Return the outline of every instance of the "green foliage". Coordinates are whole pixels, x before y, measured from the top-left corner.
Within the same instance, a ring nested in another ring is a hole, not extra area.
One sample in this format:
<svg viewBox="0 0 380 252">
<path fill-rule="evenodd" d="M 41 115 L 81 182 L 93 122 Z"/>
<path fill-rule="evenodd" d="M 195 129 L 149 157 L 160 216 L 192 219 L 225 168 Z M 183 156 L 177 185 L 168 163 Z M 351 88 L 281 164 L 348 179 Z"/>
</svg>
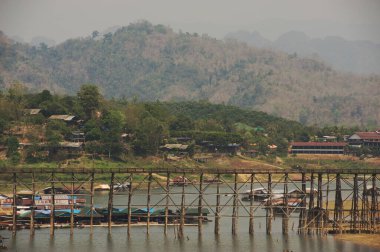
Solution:
<svg viewBox="0 0 380 252">
<path fill-rule="evenodd" d="M 18 138 L 14 136 L 9 136 L 7 140 L 7 157 L 11 157 L 13 155 L 18 152 L 19 143 Z"/>
<path fill-rule="evenodd" d="M 0 117 L 0 133 L 1 135 L 6 128 L 8 124 L 8 121 L 3 118 Z"/>
<path fill-rule="evenodd" d="M 101 101 L 101 96 L 98 87 L 94 85 L 86 84 L 87 85 L 82 85 L 78 93 L 77 94 L 79 101 L 85 113 L 87 119 L 92 117 L 95 110 L 99 109 Z"/>
</svg>

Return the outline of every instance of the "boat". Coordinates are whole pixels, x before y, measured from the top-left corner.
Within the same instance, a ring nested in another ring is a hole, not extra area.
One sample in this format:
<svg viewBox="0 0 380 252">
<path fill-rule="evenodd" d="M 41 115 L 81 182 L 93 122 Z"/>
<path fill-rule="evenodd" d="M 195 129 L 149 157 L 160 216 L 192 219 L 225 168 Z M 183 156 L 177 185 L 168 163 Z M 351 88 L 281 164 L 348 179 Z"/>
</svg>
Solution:
<svg viewBox="0 0 380 252">
<path fill-rule="evenodd" d="M 170 183 L 170 185 L 176 186 L 180 186 L 185 185 L 185 186 L 191 183 L 189 179 L 185 177 L 179 176 L 178 176 L 174 178 L 173 179 Z"/>
<path fill-rule="evenodd" d="M 245 201 L 252 201 L 250 200 L 259 201 L 263 201 L 269 198 L 270 196 L 273 200 L 273 198 L 279 198 L 283 197 L 283 191 L 281 190 L 272 190 L 271 195 L 266 188 L 256 188 L 251 191 L 252 190 L 248 190 L 241 194 L 243 195 L 242 200 Z"/>
<path fill-rule="evenodd" d="M 110 186 L 107 184 L 101 184 L 94 187 L 95 192 L 96 191 L 108 191 L 110 190 Z"/>
</svg>

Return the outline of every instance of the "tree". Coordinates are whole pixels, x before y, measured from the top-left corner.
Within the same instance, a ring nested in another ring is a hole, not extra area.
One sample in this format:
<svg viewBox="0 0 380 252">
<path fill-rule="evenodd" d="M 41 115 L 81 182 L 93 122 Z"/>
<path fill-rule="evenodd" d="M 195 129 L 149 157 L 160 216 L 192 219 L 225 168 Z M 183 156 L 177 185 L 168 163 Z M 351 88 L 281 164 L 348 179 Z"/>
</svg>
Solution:
<svg viewBox="0 0 380 252">
<path fill-rule="evenodd" d="M 18 152 L 19 142 L 17 138 L 18 137 L 11 136 L 9 138 L 8 136 L 7 143 L 7 157 L 11 157 L 14 153 Z"/>
<path fill-rule="evenodd" d="M 109 159 L 111 156 L 111 152 L 113 155 L 117 155 L 121 153 L 122 149 L 121 142 L 120 144 L 122 129 L 122 119 L 120 114 L 116 111 L 111 111 L 109 112 L 104 112 L 104 115 L 101 120 L 101 127 L 102 131 L 101 140 L 104 145 L 104 146 L 108 153 Z"/>
<path fill-rule="evenodd" d="M 95 39 L 99 34 L 99 32 L 95 30 L 95 31 L 92 32 L 92 39 Z"/>
<path fill-rule="evenodd" d="M 0 133 L 1 135 L 6 128 L 8 123 L 8 121 L 4 120 L 6 119 L 0 118 Z"/>
<path fill-rule="evenodd" d="M 136 139 L 134 142 L 133 147 L 136 154 L 141 155 L 152 154 L 156 154 L 160 145 L 162 141 L 163 136 L 165 133 L 165 127 L 160 121 L 153 117 L 147 117 L 142 120 L 141 126 L 136 134 Z"/>
<path fill-rule="evenodd" d="M 170 130 L 181 131 L 193 130 L 194 126 L 194 124 L 192 120 L 188 117 L 182 114 L 179 114 L 170 124 Z"/>
<path fill-rule="evenodd" d="M 99 109 L 101 102 L 101 98 L 102 98 L 97 86 L 88 84 L 84 85 L 82 85 L 78 93 L 77 94 L 79 101 L 80 105 L 82 106 L 84 111 L 87 118 L 85 119 L 89 119 L 93 117 L 93 113 L 98 109 Z"/>
</svg>

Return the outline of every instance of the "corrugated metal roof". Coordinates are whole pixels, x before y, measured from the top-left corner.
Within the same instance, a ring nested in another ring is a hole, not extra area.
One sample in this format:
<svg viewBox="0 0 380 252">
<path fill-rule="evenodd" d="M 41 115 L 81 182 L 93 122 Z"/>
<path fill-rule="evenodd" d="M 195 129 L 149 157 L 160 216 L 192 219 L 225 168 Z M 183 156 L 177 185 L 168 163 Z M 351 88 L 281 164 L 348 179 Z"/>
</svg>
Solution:
<svg viewBox="0 0 380 252">
<path fill-rule="evenodd" d="M 359 136 L 362 140 L 366 140 L 373 139 L 380 140 L 380 134 L 376 132 L 357 132 L 353 135 L 355 135 Z"/>
<path fill-rule="evenodd" d="M 188 147 L 188 145 L 178 144 L 166 144 L 163 146 L 160 147 L 162 148 L 171 149 L 175 149 L 186 150 Z"/>
<path fill-rule="evenodd" d="M 59 120 L 70 121 L 74 119 L 76 117 L 72 115 L 52 115 L 48 118 L 54 120 Z"/>
</svg>

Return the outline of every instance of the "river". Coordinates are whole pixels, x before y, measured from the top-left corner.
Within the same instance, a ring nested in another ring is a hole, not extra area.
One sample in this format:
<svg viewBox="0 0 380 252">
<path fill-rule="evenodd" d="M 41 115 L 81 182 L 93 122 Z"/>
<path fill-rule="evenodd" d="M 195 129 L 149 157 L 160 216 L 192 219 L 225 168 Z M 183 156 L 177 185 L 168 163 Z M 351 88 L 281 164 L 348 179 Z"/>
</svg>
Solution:
<svg viewBox="0 0 380 252">
<path fill-rule="evenodd" d="M 11 238 L 5 242 L 9 251 L 26 251 L 31 252 L 54 251 L 93 251 L 136 251 L 140 252 L 147 251 L 216 251 L 221 252 L 228 251 L 306 251 L 310 252 L 337 251 L 347 252 L 352 251 L 358 252 L 363 251 L 379 251 L 375 249 L 347 242 L 335 240 L 333 236 L 329 235 L 321 237 L 316 235 L 297 235 L 298 219 L 298 213 L 293 213 L 289 221 L 289 235 L 283 235 L 281 230 L 282 218 L 278 216 L 273 221 L 272 235 L 266 235 L 265 219 L 258 216 L 265 216 L 265 211 L 260 208 L 255 210 L 254 235 L 250 236 L 248 232 L 248 214 L 243 205 L 249 206 L 249 202 L 241 202 L 239 209 L 238 230 L 235 236 L 231 234 L 232 191 L 231 187 L 223 185 L 221 189 L 221 206 L 225 205 L 222 211 L 222 217 L 220 223 L 220 235 L 214 235 L 214 217 L 209 217 L 213 222 L 204 223 L 202 237 L 198 236 L 198 226 L 184 226 L 184 239 L 177 239 L 175 227 L 169 226 L 168 233 L 165 237 L 163 226 L 150 226 L 150 235 L 146 235 L 146 226 L 132 226 L 131 231 L 131 237 L 127 238 L 127 227 L 113 227 L 111 236 L 106 227 L 95 227 L 92 237 L 88 228 L 74 230 L 74 236 L 70 238 L 69 229 L 57 229 L 53 238 L 49 237 L 49 229 L 37 229 L 34 239 L 29 237 L 29 230 L 19 230 L 15 238 L 11 237 L 11 232 L 4 230 L 0 230 L 0 235 Z M 165 203 L 163 199 L 164 192 L 160 187 L 152 190 L 151 206 L 158 204 L 155 208 L 162 208 Z M 198 202 L 197 195 L 198 191 L 193 186 L 186 186 L 186 205 L 193 203 L 192 207 L 197 207 Z M 203 204 L 213 206 L 216 202 L 215 197 L 216 185 L 211 185 L 205 191 Z M 146 207 L 146 189 L 137 190 L 132 200 L 134 206 Z M 175 209 L 175 205 L 179 206 L 181 197 L 181 187 L 172 187 L 171 192 L 171 208 Z M 116 194 L 114 201 L 115 207 L 125 208 L 127 204 L 127 194 Z M 99 206 L 106 206 L 108 197 L 103 193 L 97 193 L 95 199 L 95 204 Z M 248 185 L 241 184 L 240 192 L 246 190 Z M 289 187 L 290 191 L 295 185 Z M 213 216 L 212 207 L 210 211 Z"/>
</svg>

